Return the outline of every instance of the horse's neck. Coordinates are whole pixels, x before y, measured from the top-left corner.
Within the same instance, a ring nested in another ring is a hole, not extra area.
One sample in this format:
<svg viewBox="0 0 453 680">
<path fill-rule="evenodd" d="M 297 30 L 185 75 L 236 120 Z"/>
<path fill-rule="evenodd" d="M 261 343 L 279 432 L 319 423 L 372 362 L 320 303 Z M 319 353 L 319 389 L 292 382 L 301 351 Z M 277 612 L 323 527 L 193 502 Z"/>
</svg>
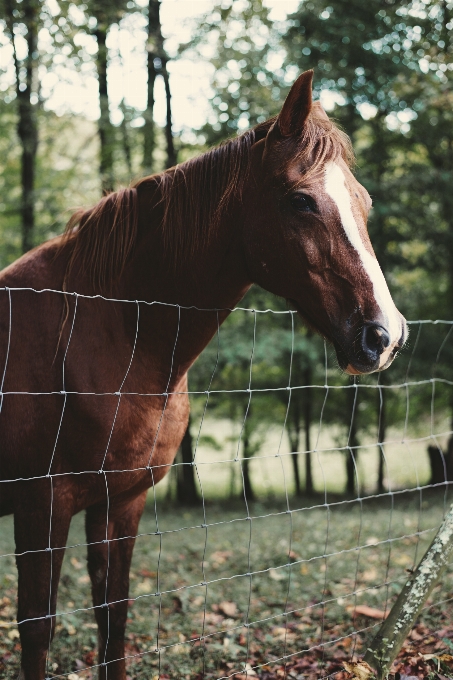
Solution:
<svg viewBox="0 0 453 680">
<path fill-rule="evenodd" d="M 133 259 L 127 268 L 120 294 L 129 299 L 140 299 L 149 302 L 156 301 L 180 306 L 181 310 L 159 306 L 154 311 L 162 320 L 163 327 L 158 331 L 162 338 L 162 343 L 156 335 L 156 316 L 151 315 L 147 331 L 153 336 L 152 347 L 165 357 L 164 363 L 168 362 L 168 354 L 176 327 L 176 315 L 180 314 L 179 336 L 174 358 L 180 373 L 185 371 L 209 342 L 228 313 L 246 293 L 251 284 L 246 272 L 241 235 L 241 210 L 239 206 L 220 221 L 215 236 L 201 252 L 183 254 L 180 261 L 173 262 L 170 253 L 165 252 L 162 241 L 162 233 L 159 226 L 162 216 L 158 193 L 152 191 L 140 199 L 139 218 L 139 243 Z M 207 313 L 187 310 L 188 306 L 204 310 L 220 310 Z"/>
<path fill-rule="evenodd" d="M 139 187 L 138 228 L 138 240 L 134 255 L 127 268 L 121 287 L 128 297 L 132 295 L 136 298 L 204 308 L 224 308 L 233 306 L 243 296 L 250 285 L 245 266 L 241 234 L 243 217 L 240 203 L 233 205 L 227 215 L 222 217 L 208 243 L 176 255 L 177 248 L 164 242 L 162 226 L 163 209 L 158 182 Z M 193 228 L 189 214 L 183 228 L 188 231 Z"/>
</svg>

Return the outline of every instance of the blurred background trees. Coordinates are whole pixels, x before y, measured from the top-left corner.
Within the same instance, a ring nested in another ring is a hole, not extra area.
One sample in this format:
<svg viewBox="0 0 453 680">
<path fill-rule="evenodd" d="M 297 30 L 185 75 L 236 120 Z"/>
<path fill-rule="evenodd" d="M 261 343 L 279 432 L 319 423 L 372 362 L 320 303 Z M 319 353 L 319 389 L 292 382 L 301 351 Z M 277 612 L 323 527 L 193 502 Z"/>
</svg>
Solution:
<svg viewBox="0 0 453 680">
<path fill-rule="evenodd" d="M 303 69 L 314 68 L 316 93 L 331 116 L 351 135 L 357 157 L 356 175 L 372 195 L 374 206 L 369 223 L 370 236 L 397 304 L 409 319 L 453 318 L 453 1 L 447 0 L 306 0 L 293 3 L 293 13 L 275 18 L 273 0 L 225 0 L 202 3 L 204 10 L 178 35 L 166 36 L 161 15 L 167 0 L 128 0 L 76 2 L 69 0 L 0 0 L 0 54 L 4 70 L 0 78 L 0 266 L 5 266 L 29 248 L 62 231 L 70 208 L 95 202 L 106 192 L 145 174 L 161 170 L 183 160 L 276 114 L 292 82 Z M 327 370 L 324 345 L 291 315 L 233 315 L 220 332 L 220 351 L 215 339 L 191 372 L 191 390 L 205 392 L 217 357 L 207 417 L 239 424 L 235 437 L 237 466 L 232 468 L 231 495 L 240 493 L 244 483 L 250 499 L 255 494 L 251 460 L 266 447 L 269 429 L 281 426 L 291 454 L 291 491 L 298 495 L 316 492 L 313 467 L 319 414 L 345 455 L 348 494 L 357 491 L 356 461 L 363 441 L 382 442 L 397 424 L 407 422 L 407 386 L 404 398 L 389 385 L 438 376 L 449 381 L 453 357 L 450 340 L 430 326 L 414 327 L 410 346 L 391 371 L 373 379 L 379 388 L 338 390 L 347 381 L 339 373 L 327 348 Z M 174 125 L 175 77 L 171 65 L 182 59 L 205 62 L 211 81 L 205 93 L 206 115 L 200 125 Z M 191 459 L 197 443 L 215 449 L 226 445 L 218 437 L 195 434 L 204 405 L 195 397 L 191 429 L 184 441 L 174 492 L 184 502 L 199 502 Z M 410 421 L 429 420 L 433 402 L 438 420 L 453 418 L 453 396 L 448 384 L 411 386 Z M 285 311 L 287 304 L 254 287 L 244 302 L 245 307 Z M 113 82 L 127 52 L 137 71 L 130 84 L 125 75 L 120 100 Z M 80 84 L 87 84 L 93 101 L 97 100 L 97 115 L 88 114 L 78 102 Z M 383 446 L 378 448 L 377 492 L 384 492 L 386 476 Z M 55 89 L 67 83 L 68 103 L 60 112 L 52 99 Z M 143 89 L 142 106 L 130 105 L 129 87 Z M 441 441 L 447 456 L 453 456 L 453 442 Z M 166 114 L 156 123 L 156 106 L 161 106 Z M 227 391 L 247 389 L 250 381 L 258 393 Z M 434 469 L 439 470 L 435 449 L 431 454 Z M 257 324 L 255 337 L 249 324 Z"/>
</svg>

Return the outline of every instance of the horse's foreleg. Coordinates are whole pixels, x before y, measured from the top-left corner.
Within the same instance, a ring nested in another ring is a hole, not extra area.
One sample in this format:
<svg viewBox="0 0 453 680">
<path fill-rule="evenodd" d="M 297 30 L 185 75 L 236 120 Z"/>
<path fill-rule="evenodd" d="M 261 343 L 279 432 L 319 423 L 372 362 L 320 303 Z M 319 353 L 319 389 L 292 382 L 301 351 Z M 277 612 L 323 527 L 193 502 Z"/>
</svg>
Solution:
<svg viewBox="0 0 453 680">
<path fill-rule="evenodd" d="M 20 680 L 43 680 L 46 675 L 46 659 L 55 628 L 55 616 L 58 584 L 67 536 L 72 514 L 66 501 L 66 508 L 54 498 L 52 515 L 50 511 L 50 499 L 45 488 L 43 493 L 32 494 L 24 487 L 22 506 L 16 509 L 14 518 L 16 549 L 16 561 L 18 572 L 18 612 L 17 616 L 22 650 Z"/>
<path fill-rule="evenodd" d="M 86 526 L 88 549 L 88 567 L 92 585 L 93 602 L 95 606 L 95 615 L 98 626 L 99 646 L 98 662 L 100 666 L 99 675 L 100 680 L 126 680 L 126 673 L 124 655 L 124 639 L 127 615 L 129 582 L 129 571 L 135 539 L 122 537 L 135 537 L 146 498 L 146 491 L 134 499 L 116 506 L 114 501 L 110 504 L 107 523 L 106 507 L 98 505 L 87 509 Z"/>
</svg>

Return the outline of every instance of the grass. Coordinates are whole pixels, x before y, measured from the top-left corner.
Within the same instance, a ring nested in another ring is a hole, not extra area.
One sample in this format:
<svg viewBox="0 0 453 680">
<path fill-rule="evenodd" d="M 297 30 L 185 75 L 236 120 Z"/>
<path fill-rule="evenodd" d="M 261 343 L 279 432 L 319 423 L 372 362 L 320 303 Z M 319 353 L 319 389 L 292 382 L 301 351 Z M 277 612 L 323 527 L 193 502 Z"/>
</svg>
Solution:
<svg viewBox="0 0 453 680">
<path fill-rule="evenodd" d="M 380 620 L 355 612 L 357 604 L 384 611 L 396 597 L 407 574 L 423 554 L 441 520 L 444 507 L 443 498 L 414 491 L 380 499 L 345 502 L 323 506 L 323 498 L 313 500 L 314 507 L 303 507 L 300 500 L 291 499 L 291 514 L 283 501 L 250 506 L 250 520 L 241 502 L 207 503 L 205 528 L 202 506 L 188 510 L 169 506 L 162 497 L 157 499 L 157 515 L 162 542 L 156 534 L 156 516 L 151 496 L 141 523 L 131 570 L 130 609 L 127 632 L 128 674 L 133 679 L 171 678 L 187 680 L 204 676 L 208 679 L 235 675 L 246 678 L 244 669 L 255 667 L 259 678 L 277 678 L 282 656 L 303 670 L 290 677 L 322 677 L 333 664 L 364 651 L 367 639 L 376 631 Z M 83 515 L 73 519 L 65 558 L 59 593 L 57 631 L 50 653 L 49 676 L 73 673 L 84 679 L 97 677 L 91 667 L 96 661 L 96 631 L 93 612 L 85 609 L 91 605 L 84 546 Z M 13 557 L 5 555 L 14 551 L 11 518 L 0 519 L 0 580 L 2 591 L 0 614 L 3 635 L 0 645 L 0 666 L 5 680 L 18 677 L 20 647 L 15 619 L 16 575 Z M 453 612 L 449 603 L 427 609 L 421 622 L 430 630 L 440 630 Z M 451 571 L 432 595 L 431 604 L 453 597 L 453 581 Z"/>
<path fill-rule="evenodd" d="M 220 499 L 230 496 L 232 488 L 235 495 L 240 495 L 242 482 L 237 457 L 238 444 L 242 423 L 223 419 L 205 418 L 202 425 L 200 442 L 196 452 L 199 479 L 206 497 L 212 499 Z M 403 426 L 388 429 L 384 448 L 386 461 L 384 487 L 394 489 L 411 488 L 429 483 L 430 471 L 427 446 L 431 444 L 446 448 L 447 436 L 441 435 L 431 436 L 431 424 L 429 419 L 406 431 L 402 442 Z M 282 434 L 282 428 L 273 424 L 263 426 L 263 444 L 251 460 L 251 478 L 258 498 L 280 498 L 286 491 L 293 494 L 293 477 L 292 464 L 286 431 Z M 319 428 L 316 423 L 311 429 L 311 445 L 318 450 L 312 454 L 312 470 L 314 486 L 318 491 L 325 490 L 334 494 L 342 494 L 346 486 L 346 456 L 350 455 L 348 451 L 338 449 L 347 445 L 348 429 L 328 425 Z M 376 444 L 376 432 L 360 433 L 361 448 L 356 452 L 357 472 L 361 495 L 372 494 L 376 491 L 380 451 Z M 446 418 L 437 422 L 434 432 L 447 432 L 450 426 Z M 167 476 L 158 486 L 158 493 L 165 496 L 171 476 Z M 305 467 L 304 452 L 299 454 L 299 466 L 303 488 Z M 199 427 L 199 419 L 194 419 L 192 430 L 195 442 Z M 217 451 L 203 441 L 213 439 L 218 445 Z"/>
</svg>

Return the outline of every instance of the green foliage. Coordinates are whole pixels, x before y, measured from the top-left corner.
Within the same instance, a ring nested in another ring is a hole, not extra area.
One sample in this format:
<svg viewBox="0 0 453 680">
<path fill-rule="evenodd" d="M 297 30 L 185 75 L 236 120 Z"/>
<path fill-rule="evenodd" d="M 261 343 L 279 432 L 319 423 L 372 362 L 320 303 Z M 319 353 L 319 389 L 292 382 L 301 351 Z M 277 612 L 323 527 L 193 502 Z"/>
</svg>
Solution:
<svg viewBox="0 0 453 680">
<path fill-rule="evenodd" d="M 232 2 L 217 3 L 200 24 L 195 39 L 190 45 L 182 47 L 189 55 L 194 48 L 199 49 L 200 44 L 216 44 L 217 50 L 212 60 L 215 70 L 214 78 L 212 84 L 216 94 L 212 100 L 212 114 L 203 132 L 209 144 L 217 143 L 260 122 L 279 112 L 282 100 L 288 89 L 291 80 L 285 80 L 283 71 L 275 65 L 283 60 L 283 55 L 278 28 L 269 17 L 269 9 L 259 0 L 246 0 L 240 3 Z"/>
<path fill-rule="evenodd" d="M 99 198 L 100 186 L 96 159 L 97 147 L 96 130 L 94 124 L 79 118 L 68 116 L 59 117 L 54 112 L 39 110 L 40 143 L 38 149 L 35 193 L 36 207 L 36 241 L 41 242 L 62 232 L 63 228 L 73 209 L 82 205 L 89 206 Z M 0 206 L 0 268 L 5 266 L 21 255 L 20 218 L 20 153 L 15 130 L 16 120 L 14 102 L 0 105 L 0 144 L 2 148 L 3 171 L 0 175 L 0 183 L 2 199 Z"/>
</svg>

